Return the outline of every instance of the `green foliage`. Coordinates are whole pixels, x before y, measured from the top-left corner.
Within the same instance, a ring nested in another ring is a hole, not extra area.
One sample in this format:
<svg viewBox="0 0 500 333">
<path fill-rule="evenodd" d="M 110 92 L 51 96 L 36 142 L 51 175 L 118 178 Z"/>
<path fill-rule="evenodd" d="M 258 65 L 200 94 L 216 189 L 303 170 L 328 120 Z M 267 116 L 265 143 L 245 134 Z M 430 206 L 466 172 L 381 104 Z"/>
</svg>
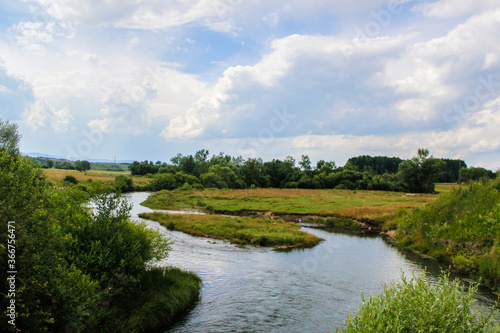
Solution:
<svg viewBox="0 0 500 333">
<path fill-rule="evenodd" d="M 400 333 L 435 332 L 443 333 L 498 332 L 500 331 L 494 320 L 496 313 L 493 309 L 490 313 L 478 312 L 474 309 L 474 294 L 477 290 L 477 286 L 472 286 L 467 290 L 461 286 L 458 280 L 451 281 L 445 273 L 437 284 L 433 284 L 422 275 L 408 279 L 403 274 L 401 283 L 385 285 L 381 294 L 377 296 L 371 296 L 367 299 L 363 298 L 363 304 L 354 315 L 349 315 L 345 323 L 336 332 L 356 333 L 383 332 Z"/>
<path fill-rule="evenodd" d="M 447 183 L 458 182 L 460 179 L 460 169 L 463 167 L 467 168 L 467 164 L 463 160 L 451 159 L 442 159 L 445 163 L 444 169 L 440 172 L 436 181 L 440 183 Z"/>
<path fill-rule="evenodd" d="M 73 170 L 75 169 L 73 164 L 68 161 L 56 161 L 54 165 L 54 168 L 59 169 L 69 170 Z"/>
<path fill-rule="evenodd" d="M 78 160 L 74 162 L 74 169 L 84 172 L 91 169 L 91 166 L 89 162 L 84 160 L 85 161 L 83 161 Z"/>
<path fill-rule="evenodd" d="M 15 222 L 16 267 L 16 329 L 28 332 L 60 332 L 69 330 L 77 332 L 121 332 L 139 331 L 144 327 L 152 328 L 170 322 L 174 316 L 191 304 L 199 293 L 199 278 L 175 274 L 156 279 L 159 284 L 154 287 L 159 291 L 141 294 L 140 282 L 149 275 L 147 265 L 150 261 L 164 259 L 170 248 L 170 242 L 159 233 L 140 225 L 130 222 L 128 214 L 129 206 L 120 200 L 118 195 L 110 195 L 99 182 L 92 183 L 83 191 L 75 186 L 55 188 L 44 180 L 41 170 L 30 160 L 4 149 L 0 154 L 0 196 L 1 238 L 7 239 L 7 221 Z M 138 308 L 145 307 L 153 309 L 155 305 L 169 303 L 167 313 L 159 314 L 160 310 L 145 311 L 148 322 L 132 323 L 128 322 Z M 3 242 L 0 246 L 0 259 L 7 263 L 7 247 Z M 119 302 L 133 294 L 141 303 Z M 1 305 L 5 310 L 9 302 L 9 297 L 2 297 Z M 5 287 L 7 270 L 1 270 L 0 277 Z M 181 287 L 183 283 L 191 284 L 188 288 Z M 87 208 L 90 199 L 92 208 Z M 186 281 L 172 281 L 178 278 Z M 176 291 L 179 285 L 182 291 Z"/>
<path fill-rule="evenodd" d="M 194 156 L 178 154 L 171 159 L 172 165 L 160 162 L 145 161 L 140 163 L 136 161 L 129 165 L 132 175 L 150 175 L 153 179 L 155 174 L 171 174 L 176 175 L 180 172 L 185 175 L 195 177 L 196 181 L 187 181 L 191 185 L 198 183 L 207 188 L 228 189 L 239 189 L 256 187 L 265 188 L 338 189 L 363 190 L 400 191 L 409 191 L 417 193 L 434 193 L 434 184 L 437 180 L 446 181 L 456 181 L 458 177 L 458 170 L 460 165 L 466 165 L 464 161 L 456 160 L 436 159 L 429 155 L 429 151 L 425 149 L 420 149 L 417 156 L 408 161 L 404 161 L 397 157 L 375 156 L 362 156 L 350 158 L 344 167 L 337 168 L 334 161 L 327 162 L 323 160 L 318 161 L 314 168 L 308 155 L 302 155 L 297 168 L 296 161 L 289 155 L 283 161 L 275 159 L 264 163 L 261 158 L 250 158 L 245 160 L 241 157 L 232 157 L 221 152 L 208 158 L 209 154 L 208 150 L 199 150 Z M 160 177 L 151 183 L 151 188 L 155 190 L 166 189 L 175 189 L 184 185 L 185 181 L 173 181 L 171 177 Z"/>
<path fill-rule="evenodd" d="M 280 248 L 299 247 L 303 248 L 312 247 L 318 244 L 323 240 L 315 236 L 299 230 L 300 226 L 296 224 L 286 222 L 282 220 L 256 219 L 244 217 L 234 217 L 207 215 L 194 215 L 180 214 L 178 215 L 157 212 L 153 213 L 144 213 L 139 216 L 156 221 L 167 227 L 194 235 L 200 236 L 226 239 L 236 244 L 245 244 L 257 246 L 266 246 Z"/>
<path fill-rule="evenodd" d="M 65 176 L 65 177 L 63 181 L 66 182 L 74 184 L 78 184 L 78 180 L 73 176 L 72 175 L 69 175 Z"/>
<path fill-rule="evenodd" d="M 114 183 L 116 190 L 122 193 L 129 192 L 134 190 L 133 182 L 132 178 L 125 175 L 119 175 L 115 176 Z"/>
<path fill-rule="evenodd" d="M 0 155 L 0 215 L 2 221 L 1 238 L 6 239 L 7 221 L 15 221 L 17 282 L 24 281 L 17 285 L 16 302 L 18 315 L 15 326 L 22 331 L 29 331 L 35 328 L 40 332 L 64 330 L 64 325 L 71 321 L 79 323 L 87 320 L 86 311 L 91 308 L 94 301 L 97 297 L 97 284 L 82 273 L 80 269 L 67 261 L 65 257 L 67 248 L 72 243 L 72 237 L 61 230 L 60 221 L 54 212 L 54 207 L 50 193 L 51 189 L 41 175 L 40 169 L 34 167 L 29 159 L 15 155 L 11 156 L 4 150 Z M 57 208 L 65 213 L 60 215 L 67 220 L 71 217 L 66 206 Z M 1 261 L 7 262 L 5 244 L 0 247 Z M 1 281 L 6 281 L 6 271 L 2 270 L 0 274 Z M 2 297 L 2 306 L 6 308 L 7 297 Z M 79 203 L 73 201 L 73 208 Z"/>
<path fill-rule="evenodd" d="M 349 159 L 346 163 L 355 167 L 357 171 L 364 172 L 371 172 L 377 175 L 389 174 L 393 174 L 397 173 L 399 165 L 403 160 L 399 158 L 395 157 L 380 156 L 370 157 L 372 156 L 362 155 L 364 156 L 353 157 Z"/>
<path fill-rule="evenodd" d="M 153 267 L 142 275 L 139 286 L 117 300 L 118 306 L 124 310 L 130 312 L 129 316 L 118 322 L 117 318 L 109 322 L 123 327 L 122 332 L 145 332 L 170 325 L 187 309 L 193 305 L 197 300 L 201 287 L 201 279 L 195 274 L 190 272 L 186 272 L 174 267 L 158 268 L 160 267 Z"/>
<path fill-rule="evenodd" d="M 483 276 L 487 285 L 496 288 L 500 287 L 500 266 L 496 263 L 500 262 L 500 255 L 494 251 L 500 244 L 500 192 L 494 187 L 494 183 L 473 183 L 448 193 L 442 194 L 439 199 L 423 208 L 415 210 L 412 214 L 402 218 L 398 224 L 399 231 L 396 238 L 399 243 L 410 248 L 453 263 L 456 269 L 465 272 L 476 272 Z"/>
<path fill-rule="evenodd" d="M 478 181 L 484 179 L 493 179 L 495 178 L 495 174 L 491 171 L 480 167 L 474 167 L 466 168 L 468 167 L 464 167 L 460 169 L 462 181 Z"/>
<path fill-rule="evenodd" d="M 429 151 L 426 149 L 418 149 L 418 155 L 409 160 L 403 161 L 399 166 L 399 171 L 398 173 L 402 181 L 406 186 L 410 192 L 419 193 L 433 193 L 435 190 L 435 185 L 434 183 L 438 176 L 445 166 L 445 161 L 438 159 L 436 159 L 429 155 Z"/>
<path fill-rule="evenodd" d="M 36 165 L 38 165 L 45 169 L 48 169 L 53 167 L 54 166 L 54 162 L 52 160 L 45 158 L 32 158 L 32 159 Z"/>
<path fill-rule="evenodd" d="M 164 190 L 172 190 L 181 187 L 186 184 L 192 187 L 198 188 L 201 184 L 199 179 L 194 176 L 186 174 L 182 172 L 178 172 L 174 174 L 170 173 L 161 173 L 154 175 L 149 183 L 153 190 L 157 191 Z M 186 187 L 183 189 L 187 189 Z"/>
<path fill-rule="evenodd" d="M 120 201 L 118 195 L 110 195 L 106 193 L 90 198 L 95 210 L 91 219 L 85 220 L 73 234 L 76 240 L 71 252 L 70 260 L 93 278 L 98 281 L 102 289 L 107 289 L 110 295 L 122 292 L 123 288 L 134 284 L 144 270 L 145 263 L 153 259 L 159 260 L 165 257 L 169 249 L 169 242 L 159 234 L 141 225 L 133 224 L 128 221 L 128 213 L 130 208 L 126 202 Z"/>
<path fill-rule="evenodd" d="M 14 123 L 7 121 L 3 121 L 0 117 L 0 151 L 4 151 L 12 155 L 19 154 L 19 144 L 21 136 L 18 132 L 18 125 Z"/>
<path fill-rule="evenodd" d="M 132 175 L 142 175 L 153 174 L 158 173 L 158 171 L 162 165 L 158 161 L 155 165 L 152 161 L 145 160 L 147 161 L 140 162 L 134 161 L 132 164 L 128 165 L 128 169 L 130 170 Z"/>
</svg>

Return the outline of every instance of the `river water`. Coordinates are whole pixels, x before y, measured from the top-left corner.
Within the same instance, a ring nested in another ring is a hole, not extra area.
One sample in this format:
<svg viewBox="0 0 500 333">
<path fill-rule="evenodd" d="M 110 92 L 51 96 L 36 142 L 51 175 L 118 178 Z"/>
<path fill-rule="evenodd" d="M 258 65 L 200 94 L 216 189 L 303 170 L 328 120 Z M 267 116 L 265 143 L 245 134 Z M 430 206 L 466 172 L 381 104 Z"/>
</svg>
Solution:
<svg viewBox="0 0 500 333">
<path fill-rule="evenodd" d="M 173 249 L 164 263 L 196 272 L 203 280 L 200 300 L 187 316 L 166 332 L 330 332 L 344 322 L 348 312 L 353 313 L 361 303 L 361 295 L 378 294 L 382 291 L 383 284 L 400 280 L 402 271 L 406 275 L 427 273 L 432 281 L 436 281 L 441 269 L 435 261 L 423 259 L 411 253 L 397 249 L 380 237 L 363 237 L 340 234 L 309 228 L 302 229 L 326 240 L 312 249 L 278 252 L 260 248 L 240 248 L 225 241 L 195 237 L 176 231 L 170 231 L 153 221 L 138 218 L 137 214 L 153 210 L 139 205 L 152 193 L 144 192 L 135 192 L 123 195 L 133 206 L 131 214 L 133 218 L 146 223 L 174 241 Z M 479 307 L 492 307 L 496 299 L 486 289 L 477 293 Z"/>
</svg>

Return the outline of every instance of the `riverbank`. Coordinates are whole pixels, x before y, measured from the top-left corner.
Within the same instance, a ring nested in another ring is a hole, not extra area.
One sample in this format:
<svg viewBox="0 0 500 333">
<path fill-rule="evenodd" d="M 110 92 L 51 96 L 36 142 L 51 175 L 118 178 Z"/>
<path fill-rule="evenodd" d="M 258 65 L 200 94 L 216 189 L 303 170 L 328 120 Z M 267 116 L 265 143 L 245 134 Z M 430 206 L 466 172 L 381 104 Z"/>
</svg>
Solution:
<svg viewBox="0 0 500 333">
<path fill-rule="evenodd" d="M 174 267 L 156 267 L 147 271 L 142 277 L 138 287 L 131 290 L 113 300 L 114 307 L 108 311 L 102 311 L 102 324 L 98 327 L 108 332 L 148 332 L 168 327 L 172 325 L 184 316 L 198 302 L 202 281 L 197 274 Z"/>
<path fill-rule="evenodd" d="M 232 243 L 240 245 L 248 245 L 266 247 L 271 247 L 277 250 L 285 250 L 293 248 L 310 248 L 315 246 L 320 243 L 323 239 L 300 230 L 300 226 L 294 223 L 287 222 L 281 219 L 271 219 L 240 217 L 232 217 L 216 215 L 182 214 L 172 214 L 157 212 L 152 213 L 145 213 L 139 214 L 139 217 L 151 220 L 158 222 L 170 230 L 178 230 L 192 235 L 220 239 L 224 239 L 228 240 Z"/>
<path fill-rule="evenodd" d="M 443 195 L 436 201 L 422 208 L 401 215 L 394 225 L 389 226 L 392 230 L 386 232 L 397 246 L 403 247 L 450 264 L 453 270 L 459 273 L 468 275 L 471 279 L 480 280 L 487 286 L 498 292 L 500 287 L 500 180 L 495 182 L 469 184 Z"/>
</svg>

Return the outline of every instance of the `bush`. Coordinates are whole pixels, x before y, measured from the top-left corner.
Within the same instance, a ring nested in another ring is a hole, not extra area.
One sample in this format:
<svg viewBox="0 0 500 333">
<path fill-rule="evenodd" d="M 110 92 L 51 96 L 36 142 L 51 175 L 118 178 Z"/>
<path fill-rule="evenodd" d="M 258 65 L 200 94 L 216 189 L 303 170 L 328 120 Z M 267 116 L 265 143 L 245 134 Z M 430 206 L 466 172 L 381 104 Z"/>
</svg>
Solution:
<svg viewBox="0 0 500 333">
<path fill-rule="evenodd" d="M 115 175 L 114 183 L 117 191 L 124 193 L 125 192 L 133 191 L 133 182 L 132 178 L 125 175 L 117 175 L 116 177 Z"/>
<path fill-rule="evenodd" d="M 68 182 L 74 184 L 78 184 L 78 180 L 73 176 L 71 175 L 67 175 L 64 179 L 63 181 Z"/>
<path fill-rule="evenodd" d="M 385 286 L 381 294 L 374 297 L 370 295 L 367 300 L 363 298 L 363 303 L 355 316 L 348 315 L 346 322 L 336 332 L 362 333 L 373 332 L 448 332 L 452 333 L 489 332 L 496 332 L 500 331 L 494 320 L 497 311 L 492 309 L 489 313 L 479 312 L 473 309 L 475 301 L 473 296 L 478 287 L 473 285 L 466 292 L 457 280 L 450 281 L 448 275 L 444 274 L 437 285 L 428 281 L 424 275 L 407 279 L 403 274 L 402 282 Z"/>
</svg>

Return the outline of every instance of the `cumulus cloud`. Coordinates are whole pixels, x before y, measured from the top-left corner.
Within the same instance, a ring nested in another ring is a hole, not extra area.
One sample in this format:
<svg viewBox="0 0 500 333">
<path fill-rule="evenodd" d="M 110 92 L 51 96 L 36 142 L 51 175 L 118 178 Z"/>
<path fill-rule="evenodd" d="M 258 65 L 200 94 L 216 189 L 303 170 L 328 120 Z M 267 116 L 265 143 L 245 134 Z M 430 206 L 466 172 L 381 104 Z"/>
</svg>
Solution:
<svg viewBox="0 0 500 333">
<path fill-rule="evenodd" d="M 68 127 L 73 118 L 73 117 L 67 108 L 63 108 L 57 111 L 55 108 L 46 101 L 42 100 L 37 100 L 28 107 L 24 115 L 25 120 L 28 126 L 34 129 L 42 128 L 47 127 L 51 128 L 54 132 L 63 132 L 68 130 Z"/>
<path fill-rule="evenodd" d="M 482 81 L 486 80 L 479 68 L 487 61 L 489 69 L 500 67 L 496 57 L 499 53 L 500 37 L 496 32 L 500 30 L 500 9 L 473 17 L 441 37 L 422 42 L 411 36 L 381 37 L 356 41 L 327 36 L 294 35 L 275 40 L 271 43 L 272 51 L 253 66 L 237 66 L 227 69 L 210 94 L 203 97 L 184 114 L 173 119 L 163 133 L 166 138 L 211 138 L 221 135 L 232 137 L 251 135 L 248 124 L 257 129 L 274 107 L 286 106 L 298 116 L 296 124 L 292 124 L 281 136 L 339 133 L 352 134 L 374 134 L 388 132 L 396 133 L 417 129 L 429 130 L 437 127 L 450 128 L 454 125 L 448 112 L 454 104 L 459 103 L 468 110 L 470 103 L 475 103 L 473 112 L 477 111 L 486 103 L 500 94 L 500 90 L 495 87 L 481 87 Z M 483 92 L 478 99 L 474 96 L 478 89 Z"/>
</svg>

